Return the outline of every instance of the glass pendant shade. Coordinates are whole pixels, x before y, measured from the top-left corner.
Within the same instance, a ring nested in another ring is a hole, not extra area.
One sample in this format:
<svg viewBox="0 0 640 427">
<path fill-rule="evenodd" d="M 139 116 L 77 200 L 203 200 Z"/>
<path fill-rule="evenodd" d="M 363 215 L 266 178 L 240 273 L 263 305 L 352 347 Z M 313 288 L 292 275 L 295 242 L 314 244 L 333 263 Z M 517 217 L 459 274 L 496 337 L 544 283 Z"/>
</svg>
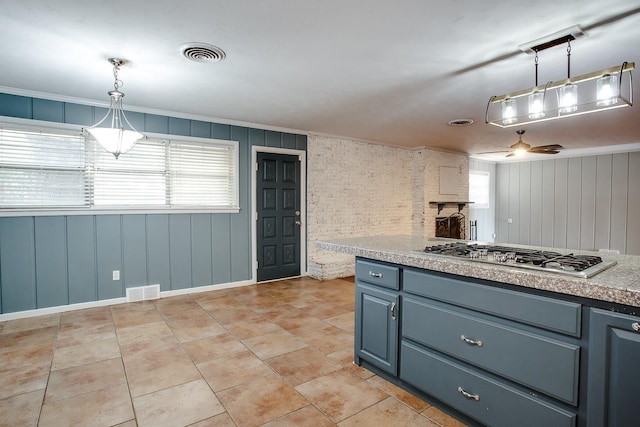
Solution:
<svg viewBox="0 0 640 427">
<path fill-rule="evenodd" d="M 502 103 L 502 120 L 504 124 L 510 124 L 516 122 L 517 112 L 516 101 L 513 99 L 505 99 Z"/>
<path fill-rule="evenodd" d="M 568 84 L 558 88 L 558 105 L 560 113 L 569 113 L 573 112 L 577 110 L 578 98 L 578 87 L 574 84 Z"/>
<path fill-rule="evenodd" d="M 529 118 L 536 119 L 544 117 L 545 113 L 544 112 L 544 92 L 535 92 L 530 94 L 528 98 L 529 114 Z"/>
<path fill-rule="evenodd" d="M 116 159 L 123 153 L 130 151 L 138 140 L 146 138 L 145 136 L 137 131 L 127 119 L 123 109 L 122 102 L 124 95 L 119 89 L 123 83 L 118 78 L 119 67 L 125 63 L 124 59 L 110 58 L 109 61 L 113 66 L 114 82 L 114 90 L 108 92 L 110 99 L 110 107 L 104 117 L 95 124 L 85 130 L 107 151 L 114 155 Z M 126 125 L 129 129 L 124 129 Z"/>
<path fill-rule="evenodd" d="M 113 154 L 117 158 L 121 153 L 125 153 L 131 150 L 137 141 L 143 138 L 143 135 L 134 130 L 126 130 L 119 128 L 91 128 L 87 130 L 106 151 Z"/>
<path fill-rule="evenodd" d="M 612 105 L 617 103 L 618 93 L 617 75 L 606 75 L 596 80 L 597 106 L 605 106 Z"/>
</svg>

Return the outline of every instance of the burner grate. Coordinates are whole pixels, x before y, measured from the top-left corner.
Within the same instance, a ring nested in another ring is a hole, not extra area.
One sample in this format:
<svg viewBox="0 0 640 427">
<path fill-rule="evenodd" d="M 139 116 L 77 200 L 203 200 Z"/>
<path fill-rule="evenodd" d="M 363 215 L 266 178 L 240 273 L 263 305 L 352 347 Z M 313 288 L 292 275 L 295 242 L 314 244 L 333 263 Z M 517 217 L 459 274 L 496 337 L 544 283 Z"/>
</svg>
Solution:
<svg viewBox="0 0 640 427">
<path fill-rule="evenodd" d="M 456 242 L 424 247 L 424 252 L 426 253 L 463 258 L 478 259 L 485 262 L 504 263 L 523 267 L 532 266 L 544 269 L 578 272 L 582 272 L 603 262 L 602 257 L 591 255 L 585 255 L 563 254 L 552 251 L 491 245 L 468 244 Z"/>
</svg>

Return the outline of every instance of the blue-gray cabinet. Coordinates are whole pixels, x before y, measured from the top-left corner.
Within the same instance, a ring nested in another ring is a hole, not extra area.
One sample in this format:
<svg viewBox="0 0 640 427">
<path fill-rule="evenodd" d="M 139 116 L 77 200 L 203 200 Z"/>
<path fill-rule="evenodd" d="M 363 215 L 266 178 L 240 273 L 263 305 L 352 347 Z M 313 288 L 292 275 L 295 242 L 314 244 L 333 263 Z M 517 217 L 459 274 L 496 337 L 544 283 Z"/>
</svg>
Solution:
<svg viewBox="0 0 640 427">
<path fill-rule="evenodd" d="M 640 394 L 640 318 L 628 315 L 592 308 L 590 314 L 588 390 L 587 403 L 587 425 L 595 427 L 613 426 L 620 427 L 640 425 L 640 406 L 637 401 Z"/>
<path fill-rule="evenodd" d="M 578 423 L 582 343 L 582 304 L 497 287 L 456 276 L 358 258 L 356 262 L 356 306 L 355 363 L 390 374 L 390 379 L 399 385 L 442 403 L 457 412 L 464 421 L 472 425 L 513 426 L 557 426 L 576 427 Z"/>
<path fill-rule="evenodd" d="M 355 330 L 354 357 L 355 362 L 360 365 L 360 358 L 392 375 L 397 375 L 399 294 L 397 290 L 399 286 L 399 268 L 357 260 L 356 266 Z"/>
</svg>

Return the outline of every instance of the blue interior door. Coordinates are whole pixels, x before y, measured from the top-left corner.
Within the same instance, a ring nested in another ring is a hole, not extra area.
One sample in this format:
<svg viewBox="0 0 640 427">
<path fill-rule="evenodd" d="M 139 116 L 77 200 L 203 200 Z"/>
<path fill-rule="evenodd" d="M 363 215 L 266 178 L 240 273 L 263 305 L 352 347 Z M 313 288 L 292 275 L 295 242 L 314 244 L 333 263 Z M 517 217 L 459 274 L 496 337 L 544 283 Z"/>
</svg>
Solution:
<svg viewBox="0 0 640 427">
<path fill-rule="evenodd" d="M 257 198 L 257 251 L 258 265 L 257 282 L 296 276 L 300 275 L 300 228 L 301 224 L 300 207 L 300 173 L 301 168 L 299 156 L 259 152 L 257 156 L 257 180 L 256 184 Z"/>
</svg>

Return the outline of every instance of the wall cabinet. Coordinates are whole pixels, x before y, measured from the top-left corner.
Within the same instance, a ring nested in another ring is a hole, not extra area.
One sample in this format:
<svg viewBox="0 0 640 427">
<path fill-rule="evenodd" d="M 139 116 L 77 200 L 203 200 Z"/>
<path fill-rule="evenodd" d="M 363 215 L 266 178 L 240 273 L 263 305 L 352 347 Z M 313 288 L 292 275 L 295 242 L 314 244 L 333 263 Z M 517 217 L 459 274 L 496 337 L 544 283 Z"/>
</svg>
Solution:
<svg viewBox="0 0 640 427">
<path fill-rule="evenodd" d="M 591 309 L 590 316 L 588 389 L 587 404 L 587 425 L 591 427 L 614 426 L 618 427 L 631 426 L 637 426 L 640 422 L 640 406 L 637 401 L 640 394 L 640 318 L 623 314 L 597 309 Z"/>
</svg>

